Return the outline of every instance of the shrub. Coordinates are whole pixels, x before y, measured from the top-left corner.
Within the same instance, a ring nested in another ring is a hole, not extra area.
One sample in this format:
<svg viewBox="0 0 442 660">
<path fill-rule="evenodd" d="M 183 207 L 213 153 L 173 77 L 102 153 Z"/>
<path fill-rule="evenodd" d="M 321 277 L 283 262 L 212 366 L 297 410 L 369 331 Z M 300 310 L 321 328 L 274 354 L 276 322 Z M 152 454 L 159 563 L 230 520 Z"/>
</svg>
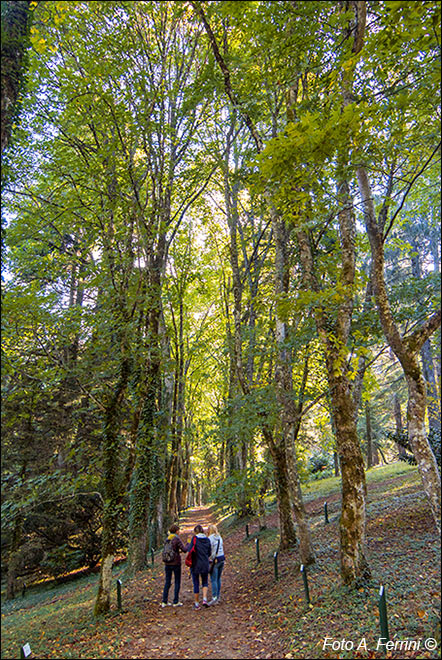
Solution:
<svg viewBox="0 0 442 660">
<path fill-rule="evenodd" d="M 399 459 L 412 465 L 416 465 L 416 460 L 412 452 L 407 431 L 405 430 L 399 433 L 395 431 L 387 431 L 386 436 L 405 449 L 407 453 L 403 456 L 399 456 Z M 439 469 L 441 468 L 441 430 L 429 429 L 428 439 L 429 443 L 434 453 Z"/>
<path fill-rule="evenodd" d="M 82 567 L 85 565 L 85 555 L 82 550 L 69 547 L 66 543 L 45 553 L 45 556 L 41 563 L 42 568 L 46 570 L 50 574 L 54 576 L 69 572 Z"/>
<path fill-rule="evenodd" d="M 314 480 L 321 479 L 333 476 L 333 464 L 332 460 L 330 456 L 326 454 L 320 454 L 314 455 L 309 459 L 309 471 L 311 476 Z"/>
</svg>

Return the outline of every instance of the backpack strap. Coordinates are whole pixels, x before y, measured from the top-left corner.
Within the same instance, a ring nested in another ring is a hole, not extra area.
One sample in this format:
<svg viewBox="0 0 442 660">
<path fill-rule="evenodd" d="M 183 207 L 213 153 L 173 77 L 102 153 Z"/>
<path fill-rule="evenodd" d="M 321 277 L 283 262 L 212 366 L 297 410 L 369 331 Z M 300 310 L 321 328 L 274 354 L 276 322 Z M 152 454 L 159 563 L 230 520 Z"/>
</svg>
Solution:
<svg viewBox="0 0 442 660">
<path fill-rule="evenodd" d="M 216 550 L 215 555 L 213 559 L 214 560 L 210 560 L 214 563 L 216 563 L 217 559 L 218 549 L 219 551 L 220 540 L 218 539 L 217 547 Z"/>
</svg>

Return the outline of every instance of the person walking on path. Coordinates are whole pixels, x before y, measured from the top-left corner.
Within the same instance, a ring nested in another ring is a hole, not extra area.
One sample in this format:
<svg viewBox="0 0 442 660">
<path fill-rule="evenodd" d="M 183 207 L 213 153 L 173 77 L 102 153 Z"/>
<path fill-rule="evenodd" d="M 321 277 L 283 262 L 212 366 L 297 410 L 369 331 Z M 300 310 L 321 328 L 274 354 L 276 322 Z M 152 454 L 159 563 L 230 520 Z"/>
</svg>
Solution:
<svg viewBox="0 0 442 660">
<path fill-rule="evenodd" d="M 203 596 L 203 606 L 208 607 L 208 585 L 209 559 L 211 552 L 211 545 L 210 541 L 204 533 L 203 527 L 199 524 L 194 527 L 194 535 L 188 544 L 187 550 L 191 551 L 194 545 L 193 558 L 191 572 L 193 583 L 194 596 L 195 600 L 194 605 L 195 610 L 200 608 L 199 597 L 199 585 L 201 576 Z"/>
<path fill-rule="evenodd" d="M 210 572 L 212 591 L 212 599 L 208 605 L 216 605 L 219 601 L 221 589 L 221 576 L 224 568 L 225 558 L 222 538 L 219 534 L 216 524 L 210 524 L 208 528 L 208 535 L 211 545 L 211 553 L 210 560 L 212 564 Z"/>
<path fill-rule="evenodd" d="M 179 595 L 181 583 L 181 559 L 180 552 L 184 553 L 188 551 L 178 535 L 179 527 L 175 522 L 169 529 L 169 534 L 167 538 L 163 555 L 163 560 L 165 564 L 165 582 L 163 592 L 161 607 L 166 607 L 168 604 L 168 595 L 172 580 L 172 575 L 174 575 L 174 599 L 172 605 L 175 607 L 184 605 L 179 600 Z"/>
</svg>

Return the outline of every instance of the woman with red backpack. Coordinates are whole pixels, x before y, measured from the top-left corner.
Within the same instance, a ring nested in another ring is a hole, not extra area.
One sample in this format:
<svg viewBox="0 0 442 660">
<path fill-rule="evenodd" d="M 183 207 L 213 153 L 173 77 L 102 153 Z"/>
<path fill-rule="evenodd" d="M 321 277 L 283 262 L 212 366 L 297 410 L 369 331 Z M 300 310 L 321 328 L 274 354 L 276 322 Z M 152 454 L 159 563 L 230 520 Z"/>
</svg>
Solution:
<svg viewBox="0 0 442 660">
<path fill-rule="evenodd" d="M 163 608 L 168 605 L 168 596 L 173 574 L 174 576 L 174 599 L 172 605 L 175 607 L 184 605 L 179 600 L 179 594 L 181 582 L 181 559 L 180 552 L 185 553 L 187 549 L 177 534 L 179 527 L 175 522 L 169 529 L 169 534 L 166 540 L 162 556 L 165 567 L 165 581 L 161 606 Z"/>
<path fill-rule="evenodd" d="M 194 594 L 195 601 L 194 606 L 195 609 L 200 609 L 199 596 L 200 576 L 202 585 L 203 597 L 203 606 L 208 608 L 208 599 L 207 601 L 208 592 L 209 557 L 211 553 L 211 545 L 210 541 L 204 533 L 202 525 L 196 525 L 194 529 L 194 535 L 188 544 L 187 549 L 192 558 L 191 570 L 191 574 L 193 582 Z M 187 558 L 185 563 L 188 563 Z"/>
</svg>

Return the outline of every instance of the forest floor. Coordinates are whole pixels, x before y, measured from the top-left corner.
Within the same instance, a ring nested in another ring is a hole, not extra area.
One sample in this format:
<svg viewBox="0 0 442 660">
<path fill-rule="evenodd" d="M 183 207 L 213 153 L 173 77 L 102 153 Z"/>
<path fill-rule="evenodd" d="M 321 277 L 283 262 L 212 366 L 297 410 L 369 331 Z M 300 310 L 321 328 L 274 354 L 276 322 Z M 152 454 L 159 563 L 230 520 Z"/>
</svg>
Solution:
<svg viewBox="0 0 442 660">
<path fill-rule="evenodd" d="M 311 483 L 303 491 L 310 520 L 317 561 L 308 571 L 311 604 L 306 604 L 297 550 L 278 554 L 279 580 L 274 576 L 274 554 L 278 546 L 277 511 L 272 506 L 266 517 L 267 529 L 259 531 L 256 520 L 240 521 L 227 517 L 220 524 L 227 558 L 222 581 L 221 603 L 198 611 L 193 610 L 192 584 L 184 563 L 180 598 L 184 607 L 159 608 L 164 578 L 161 557 L 157 554 L 154 565 L 130 579 L 125 579 L 124 564 L 114 567 L 114 577 L 122 579 L 122 611 L 117 610 L 116 591 L 110 616 L 95 621 L 92 614 L 98 576 L 93 575 L 44 591 L 32 591 L 2 606 L 2 658 L 19 658 L 21 645 L 29 642 L 34 658 L 175 658 L 179 659 L 226 658 L 440 658 L 440 544 L 416 469 L 402 463 L 368 470 L 367 548 L 372 574 L 372 582 L 356 592 L 340 585 L 338 518 L 341 505 L 338 479 L 327 479 Z M 396 642 L 396 649 L 386 652 L 376 648 L 380 635 L 378 601 L 380 583 L 386 587 L 390 639 Z M 215 520 L 215 511 L 207 506 L 186 511 L 181 521 L 181 536 L 185 541 L 196 522 L 205 525 Z M 256 559 L 255 537 L 259 537 L 261 562 Z M 324 524 L 324 501 L 328 502 L 329 524 Z M 426 648 L 432 645 L 433 638 L 439 641 L 436 649 Z M 245 522 L 249 523 L 250 537 L 245 534 Z"/>
</svg>

